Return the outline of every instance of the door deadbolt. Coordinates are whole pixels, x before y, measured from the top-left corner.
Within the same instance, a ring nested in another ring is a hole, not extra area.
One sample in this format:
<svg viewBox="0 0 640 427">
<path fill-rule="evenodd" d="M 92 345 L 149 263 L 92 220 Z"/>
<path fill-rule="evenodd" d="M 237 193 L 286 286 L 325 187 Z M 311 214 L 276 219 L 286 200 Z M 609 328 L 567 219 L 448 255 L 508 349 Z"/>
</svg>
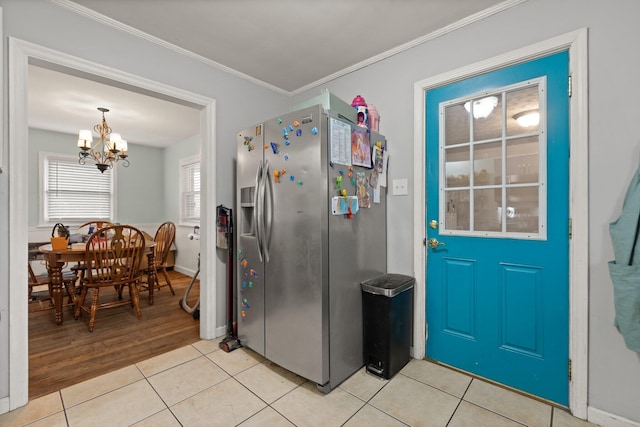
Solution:
<svg viewBox="0 0 640 427">
<path fill-rule="evenodd" d="M 440 246 L 445 246 L 445 244 L 444 242 L 440 242 L 436 239 L 435 238 L 431 238 L 428 242 L 428 246 L 433 249 L 434 249 Z"/>
<path fill-rule="evenodd" d="M 438 221 L 434 219 L 429 222 L 430 229 L 437 229 L 438 227 Z"/>
</svg>

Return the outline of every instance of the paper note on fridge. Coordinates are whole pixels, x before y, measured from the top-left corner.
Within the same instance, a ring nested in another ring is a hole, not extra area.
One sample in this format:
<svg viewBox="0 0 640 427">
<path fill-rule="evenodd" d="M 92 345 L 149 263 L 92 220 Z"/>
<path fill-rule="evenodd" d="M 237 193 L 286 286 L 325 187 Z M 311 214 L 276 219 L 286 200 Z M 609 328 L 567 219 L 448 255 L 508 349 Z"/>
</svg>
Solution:
<svg viewBox="0 0 640 427">
<path fill-rule="evenodd" d="M 332 198 L 331 203 L 332 214 L 336 215 L 355 214 L 358 210 L 358 200 L 357 196 L 336 196 Z"/>
</svg>

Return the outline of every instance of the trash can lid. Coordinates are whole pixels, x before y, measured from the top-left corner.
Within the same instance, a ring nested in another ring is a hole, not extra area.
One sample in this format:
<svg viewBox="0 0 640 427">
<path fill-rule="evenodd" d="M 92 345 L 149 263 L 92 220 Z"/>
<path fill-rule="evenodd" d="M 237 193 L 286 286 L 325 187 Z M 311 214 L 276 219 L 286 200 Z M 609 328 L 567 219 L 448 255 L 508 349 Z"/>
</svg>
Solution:
<svg viewBox="0 0 640 427">
<path fill-rule="evenodd" d="M 379 295 L 383 295 L 388 297 L 392 297 L 404 291 L 413 287 L 415 283 L 415 279 L 413 277 L 399 274 L 385 274 L 367 280 L 361 283 L 362 291 L 373 294 Z"/>
</svg>

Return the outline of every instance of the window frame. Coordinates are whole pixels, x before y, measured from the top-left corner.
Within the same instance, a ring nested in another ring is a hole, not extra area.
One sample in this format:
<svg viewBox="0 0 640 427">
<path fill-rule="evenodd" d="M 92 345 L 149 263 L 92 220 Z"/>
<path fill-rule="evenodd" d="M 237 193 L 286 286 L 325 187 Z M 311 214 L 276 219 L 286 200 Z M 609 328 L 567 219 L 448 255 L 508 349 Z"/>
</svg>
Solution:
<svg viewBox="0 0 640 427">
<path fill-rule="evenodd" d="M 48 162 L 53 160 L 67 162 L 70 164 L 79 162 L 77 156 L 51 152 L 44 152 L 40 151 L 38 160 L 39 168 L 39 178 L 38 182 L 39 198 L 39 225 L 49 227 L 58 222 L 62 222 L 66 225 L 79 225 L 97 218 L 90 216 L 79 218 L 68 218 L 50 219 L 48 212 L 48 200 L 47 196 L 48 186 Z M 110 170 L 110 194 L 109 201 L 110 207 L 109 218 L 98 218 L 110 222 L 115 222 L 115 213 L 117 209 L 116 187 L 117 179 L 116 167 Z M 78 165 L 84 168 L 96 167 L 88 163 L 87 165 Z"/>
<path fill-rule="evenodd" d="M 440 132 L 439 139 L 439 177 L 440 181 L 439 196 L 439 233 L 443 235 L 473 237 L 522 239 L 527 240 L 547 240 L 547 196 L 546 185 L 547 181 L 546 130 L 546 117 L 547 113 L 546 94 L 546 76 L 530 79 L 488 91 L 483 91 L 444 102 L 439 105 L 439 120 L 440 129 L 445 129 L 444 111 L 447 107 L 482 97 L 491 96 L 503 97 L 508 92 L 532 86 L 538 86 L 540 120 L 537 132 L 507 136 L 504 128 L 505 110 L 506 106 L 503 101 L 502 109 L 503 130 L 501 137 L 494 139 L 502 143 L 503 161 L 507 161 L 504 152 L 507 142 L 516 139 L 529 136 L 534 136 L 538 137 L 539 151 L 538 180 L 537 185 L 527 184 L 522 187 L 529 187 L 538 186 L 538 208 L 539 216 L 537 232 L 492 231 L 466 230 L 451 229 L 446 227 L 446 192 L 452 190 L 446 184 L 445 168 L 444 167 L 446 150 L 465 145 L 474 145 L 478 143 L 472 140 L 467 143 L 446 146 L 446 137 L 445 132 Z M 501 189 L 503 195 L 502 200 L 505 205 L 505 189 L 518 187 L 520 186 L 506 183 L 504 176 L 506 172 L 506 165 L 503 163 L 502 168 L 503 178 L 500 185 L 475 186 L 474 184 L 464 187 L 460 187 L 460 190 L 490 189 L 494 188 Z M 494 140 L 488 140 L 477 142 L 480 144 Z M 470 167 L 473 167 L 473 159 L 470 159 Z M 470 209 L 473 210 L 473 204 L 470 200 Z M 474 173 L 470 170 L 470 176 Z"/>
<path fill-rule="evenodd" d="M 184 225 L 191 226 L 200 224 L 201 216 L 201 203 L 200 206 L 200 210 L 197 217 L 187 217 L 185 210 L 185 197 L 187 192 L 184 187 L 186 168 L 194 164 L 198 164 L 198 173 L 200 177 L 200 181 L 199 186 L 201 187 L 201 155 L 196 155 L 180 159 L 179 166 L 179 224 Z M 201 196 L 201 188 L 196 192 Z M 189 193 L 197 193 L 193 191 Z"/>
</svg>

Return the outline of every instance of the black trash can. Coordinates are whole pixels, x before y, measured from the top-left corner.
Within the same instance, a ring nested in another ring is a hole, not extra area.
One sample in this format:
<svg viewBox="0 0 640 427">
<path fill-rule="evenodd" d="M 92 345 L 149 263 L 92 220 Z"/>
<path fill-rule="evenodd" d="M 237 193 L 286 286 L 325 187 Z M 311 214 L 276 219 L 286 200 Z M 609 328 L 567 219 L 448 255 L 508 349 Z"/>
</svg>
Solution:
<svg viewBox="0 0 640 427">
<path fill-rule="evenodd" d="M 368 280 L 361 283 L 363 299 L 364 360 L 367 372 L 386 379 L 390 379 L 409 362 L 410 355 L 410 348 L 413 312 L 413 290 L 415 279 L 409 276 L 397 274 L 385 274 Z"/>
</svg>

